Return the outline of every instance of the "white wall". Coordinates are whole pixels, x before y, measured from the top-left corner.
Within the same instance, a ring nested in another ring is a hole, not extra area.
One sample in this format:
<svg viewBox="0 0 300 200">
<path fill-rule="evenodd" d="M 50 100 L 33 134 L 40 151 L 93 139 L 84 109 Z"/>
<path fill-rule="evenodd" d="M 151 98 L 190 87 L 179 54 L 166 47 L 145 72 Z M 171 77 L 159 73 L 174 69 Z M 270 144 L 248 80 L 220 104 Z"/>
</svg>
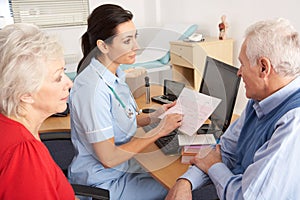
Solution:
<svg viewBox="0 0 300 200">
<path fill-rule="evenodd" d="M 200 31 L 207 35 L 214 36 L 218 36 L 218 25 L 220 22 L 221 15 L 226 14 L 228 23 L 229 23 L 228 36 L 235 40 L 234 49 L 234 65 L 239 67 L 238 57 L 239 49 L 242 43 L 245 29 L 251 24 L 259 20 L 281 17 L 289 19 L 298 31 L 300 28 L 300 19 L 299 5 L 298 1 L 294 0 L 277 1 L 275 0 L 253 0 L 249 1 L 231 0 L 222 1 L 218 0 L 203 1 L 195 0 L 161 0 L 161 20 L 162 24 L 175 22 L 182 23 L 195 23 L 199 25 Z M 243 109 L 247 100 L 245 97 L 245 92 L 243 83 L 242 82 L 240 89 L 235 112 L 240 113 Z"/>
<path fill-rule="evenodd" d="M 146 24 L 149 26 L 154 24 L 153 19 L 153 14 L 152 16 L 153 11 L 154 13 L 156 12 L 155 5 L 155 0 L 112 0 L 108 1 L 100 0 L 90 0 L 90 9 L 91 11 L 98 6 L 102 4 L 109 3 L 115 4 L 119 5 L 125 9 L 129 10 L 133 13 L 134 17 L 134 21 L 137 26 L 142 26 Z"/>
<path fill-rule="evenodd" d="M 238 57 L 239 49 L 242 43 L 245 29 L 251 24 L 259 20 L 281 17 L 289 19 L 294 25 L 297 30 L 300 30 L 300 19 L 299 4 L 297 0 L 287 0 L 283 1 L 269 0 L 253 0 L 249 1 L 233 0 L 212 0 L 208 1 L 194 0 L 118 0 L 112 1 L 90 0 L 92 7 L 96 7 L 104 2 L 116 3 L 133 12 L 136 25 L 139 27 L 159 26 L 170 23 L 195 23 L 199 25 L 199 30 L 206 35 L 211 36 L 218 36 L 218 25 L 220 22 L 221 15 L 226 14 L 228 23 L 229 23 L 228 36 L 234 39 L 234 65 L 239 67 Z M 236 105 L 235 113 L 241 113 L 247 101 L 245 97 L 245 92 L 243 83 L 241 83 L 239 94 Z"/>
<path fill-rule="evenodd" d="M 6 0 L 0 0 L 0 29 L 6 25 L 11 24 L 13 23 L 13 19 L 10 15 L 9 8 L 9 2 Z"/>
<path fill-rule="evenodd" d="M 69 62 L 73 63 L 78 63 L 82 55 L 81 48 L 81 40 L 80 42 L 81 37 L 86 30 L 86 26 L 81 26 L 79 27 L 57 28 L 45 29 L 45 31 L 57 36 L 60 40 L 64 47 L 65 54 L 69 58 Z M 117 4 L 121 6 L 125 9 L 130 10 L 134 15 L 134 21 L 137 26 L 143 26 L 147 24 L 153 25 L 156 22 L 153 22 L 153 18 L 148 18 L 147 11 L 150 10 L 157 10 L 153 7 L 153 2 L 151 5 L 147 5 L 144 1 L 130 0 L 118 0 L 112 1 L 94 0 L 90 0 L 89 5 L 91 13 L 95 7 L 105 3 L 110 3 Z M 70 70 L 74 70 L 77 67 L 72 65 L 73 66 L 67 66 L 67 68 L 70 67 Z M 147 2 L 150 3 L 150 1 Z"/>
<path fill-rule="evenodd" d="M 207 1 L 195 0 L 115 0 L 111 1 L 95 0 L 90 0 L 90 12 L 99 5 L 106 3 L 113 3 L 118 4 L 134 13 L 134 22 L 138 28 L 145 27 L 161 26 L 165 24 L 174 23 L 195 23 L 199 25 L 199 30 L 207 36 L 218 36 L 218 27 L 221 15 L 225 14 L 229 23 L 228 36 L 234 39 L 234 65 L 238 67 L 239 65 L 237 58 L 245 29 L 251 24 L 259 20 L 271 18 L 282 17 L 289 19 L 294 25 L 297 30 L 300 30 L 300 21 L 299 4 L 297 0 L 287 0 L 283 1 L 269 0 L 253 0 L 249 1 L 233 0 L 211 0 Z M 60 37 L 65 49 L 66 54 L 81 56 L 80 43 L 80 38 L 86 28 L 84 27 L 74 27 L 76 28 L 52 29 L 46 30 Z M 244 107 L 246 101 L 244 88 L 242 83 L 237 102 L 235 112 L 240 113 Z"/>
</svg>

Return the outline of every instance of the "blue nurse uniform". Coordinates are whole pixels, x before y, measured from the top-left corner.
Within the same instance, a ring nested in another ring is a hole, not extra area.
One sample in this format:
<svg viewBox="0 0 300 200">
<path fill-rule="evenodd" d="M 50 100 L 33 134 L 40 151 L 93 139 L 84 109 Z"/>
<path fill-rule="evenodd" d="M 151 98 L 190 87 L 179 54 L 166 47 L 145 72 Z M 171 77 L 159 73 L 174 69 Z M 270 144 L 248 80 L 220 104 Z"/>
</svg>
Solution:
<svg viewBox="0 0 300 200">
<path fill-rule="evenodd" d="M 138 163 L 133 159 L 125 162 L 113 168 L 105 168 L 98 159 L 91 144 L 102 141 L 107 140 L 113 137 L 117 146 L 128 142 L 135 134 L 137 128 L 136 115 L 136 105 L 128 86 L 125 82 L 125 74 L 121 69 L 117 69 L 116 75 L 113 74 L 97 60 L 93 58 L 91 62 L 76 78 L 70 95 L 71 133 L 72 141 L 77 152 L 76 155 L 69 168 L 69 178 L 71 183 L 77 183 L 95 186 L 109 190 L 111 199 L 128 199 L 132 200 L 137 199 L 163 199 L 167 193 L 167 190 L 142 169 Z"/>
</svg>

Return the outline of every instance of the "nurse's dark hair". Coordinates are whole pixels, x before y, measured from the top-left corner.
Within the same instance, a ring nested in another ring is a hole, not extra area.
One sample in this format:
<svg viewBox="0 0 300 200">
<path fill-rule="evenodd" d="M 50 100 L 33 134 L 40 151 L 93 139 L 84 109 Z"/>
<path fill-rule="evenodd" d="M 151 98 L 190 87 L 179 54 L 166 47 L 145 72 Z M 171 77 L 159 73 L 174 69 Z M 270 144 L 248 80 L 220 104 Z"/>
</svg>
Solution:
<svg viewBox="0 0 300 200">
<path fill-rule="evenodd" d="M 83 58 L 80 61 L 77 68 L 77 72 L 80 73 L 90 62 L 92 58 L 96 56 L 102 53 L 96 48 L 97 44 L 97 40 L 104 40 L 107 44 L 111 44 L 112 40 L 116 34 L 116 27 L 120 24 L 132 20 L 133 16 L 131 12 L 127 10 L 125 10 L 121 7 L 117 5 L 111 4 L 104 4 L 94 9 L 88 18 L 87 23 L 88 23 L 87 30 L 82 36 L 81 41 L 81 46 L 83 54 Z"/>
</svg>

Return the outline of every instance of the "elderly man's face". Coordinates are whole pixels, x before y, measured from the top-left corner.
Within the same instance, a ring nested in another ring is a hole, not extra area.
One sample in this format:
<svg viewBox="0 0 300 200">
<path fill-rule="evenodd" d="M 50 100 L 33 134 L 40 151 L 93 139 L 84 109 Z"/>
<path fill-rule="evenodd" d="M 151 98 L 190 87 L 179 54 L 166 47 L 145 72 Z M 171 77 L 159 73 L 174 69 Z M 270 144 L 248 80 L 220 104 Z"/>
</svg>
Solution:
<svg viewBox="0 0 300 200">
<path fill-rule="evenodd" d="M 239 56 L 239 60 L 241 64 L 240 68 L 237 74 L 238 76 L 242 77 L 243 81 L 245 85 L 246 93 L 246 97 L 249 98 L 257 100 L 261 100 L 263 99 L 265 95 L 264 88 L 265 87 L 263 79 L 260 76 L 260 67 L 257 66 L 259 65 L 251 66 L 248 58 L 246 54 L 246 46 L 245 42 L 244 42 L 241 48 L 241 50 Z"/>
</svg>

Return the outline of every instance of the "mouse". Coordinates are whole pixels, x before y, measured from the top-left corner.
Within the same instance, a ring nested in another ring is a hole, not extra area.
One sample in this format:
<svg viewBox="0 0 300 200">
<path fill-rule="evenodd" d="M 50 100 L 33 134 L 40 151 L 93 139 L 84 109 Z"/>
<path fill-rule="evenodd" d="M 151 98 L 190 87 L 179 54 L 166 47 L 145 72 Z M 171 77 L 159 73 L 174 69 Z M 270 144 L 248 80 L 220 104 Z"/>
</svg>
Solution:
<svg viewBox="0 0 300 200">
<path fill-rule="evenodd" d="M 209 131 L 211 127 L 210 128 L 210 124 L 204 124 L 197 130 L 197 134 L 205 134 Z"/>
<path fill-rule="evenodd" d="M 151 113 L 156 111 L 156 109 L 148 108 L 142 109 L 142 112 L 145 113 Z"/>
</svg>

